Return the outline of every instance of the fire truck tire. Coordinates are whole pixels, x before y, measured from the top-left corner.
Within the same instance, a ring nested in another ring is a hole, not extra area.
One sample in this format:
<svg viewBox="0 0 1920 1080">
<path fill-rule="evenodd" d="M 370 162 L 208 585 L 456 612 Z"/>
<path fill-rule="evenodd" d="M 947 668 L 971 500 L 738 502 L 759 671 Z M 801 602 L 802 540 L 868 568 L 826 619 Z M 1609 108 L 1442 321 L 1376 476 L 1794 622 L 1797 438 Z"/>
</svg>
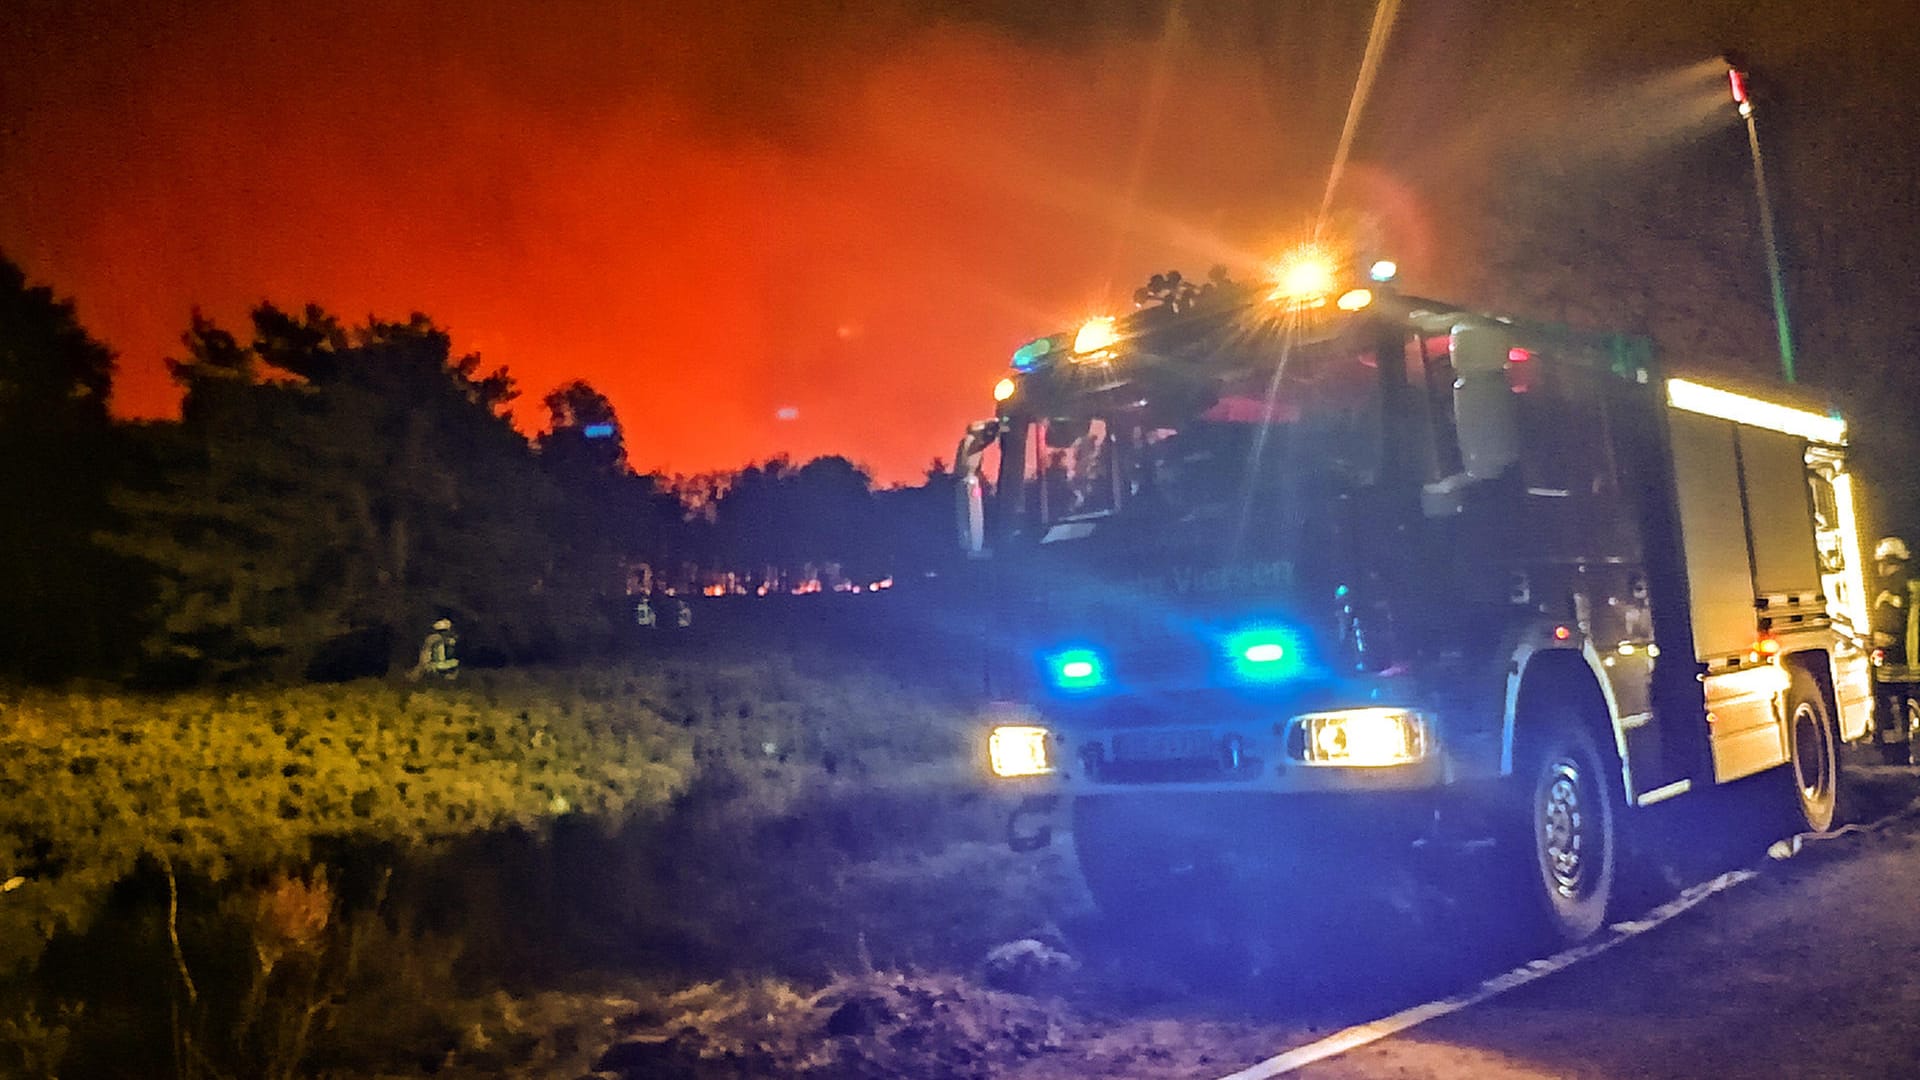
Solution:
<svg viewBox="0 0 1920 1080">
<path fill-rule="evenodd" d="M 1513 845 L 1522 886 L 1532 894 L 1549 931 L 1571 943 L 1586 939 L 1604 926 L 1618 891 L 1621 844 L 1617 768 L 1612 770 L 1576 711 L 1568 710 L 1545 717 L 1526 760 L 1526 770 L 1520 777 L 1527 808 L 1521 818 L 1527 831 L 1525 841 Z"/>
<path fill-rule="evenodd" d="M 1818 682 L 1806 670 L 1792 666 L 1785 707 L 1789 761 L 1781 770 L 1789 787 L 1789 823 L 1797 831 L 1826 832 L 1846 822 L 1852 809 L 1840 761 L 1840 737 Z"/>
</svg>

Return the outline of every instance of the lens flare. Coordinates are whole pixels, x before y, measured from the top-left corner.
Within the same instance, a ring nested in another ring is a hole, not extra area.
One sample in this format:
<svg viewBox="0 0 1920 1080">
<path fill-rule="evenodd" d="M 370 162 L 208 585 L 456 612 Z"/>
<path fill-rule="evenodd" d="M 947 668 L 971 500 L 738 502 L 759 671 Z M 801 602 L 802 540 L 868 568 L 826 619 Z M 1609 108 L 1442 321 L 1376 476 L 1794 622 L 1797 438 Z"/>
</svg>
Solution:
<svg viewBox="0 0 1920 1080">
<path fill-rule="evenodd" d="M 1088 320 L 1079 328 L 1074 341 L 1074 351 L 1076 355 L 1084 357 L 1110 348 L 1117 343 L 1118 337 L 1114 317 L 1097 317 Z"/>
<path fill-rule="evenodd" d="M 1269 300 L 1290 306 L 1305 307 L 1323 305 L 1337 287 L 1337 261 L 1330 253 L 1319 245 L 1302 245 L 1286 254 L 1275 265 L 1270 274 L 1272 288 L 1268 295 Z"/>
</svg>

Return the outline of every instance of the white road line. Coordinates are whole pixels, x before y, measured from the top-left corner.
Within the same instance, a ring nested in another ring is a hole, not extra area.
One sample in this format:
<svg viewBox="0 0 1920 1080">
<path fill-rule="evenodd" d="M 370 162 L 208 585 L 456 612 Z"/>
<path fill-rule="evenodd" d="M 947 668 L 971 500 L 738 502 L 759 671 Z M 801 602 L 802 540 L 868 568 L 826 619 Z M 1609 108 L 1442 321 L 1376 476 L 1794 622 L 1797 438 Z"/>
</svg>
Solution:
<svg viewBox="0 0 1920 1080">
<path fill-rule="evenodd" d="M 1455 1013 L 1562 970 L 1657 927 L 1719 893 L 1757 877 L 1756 870 L 1739 869 L 1695 885 L 1640 918 L 1613 924 L 1607 937 L 1571 948 L 1544 959 L 1536 960 L 1484 981 L 1470 991 L 1417 1005 L 1378 1020 L 1351 1027 L 1257 1063 L 1219 1080 L 1266 1080 L 1373 1043 L 1426 1022 Z M 1905 807 L 1864 826 L 1851 824 L 1833 832 L 1797 835 L 1792 841 L 1830 840 L 1850 832 L 1876 832 L 1892 821 L 1920 810 L 1920 798 Z M 1800 843 L 1791 844 L 1789 854 L 1798 852 Z"/>
</svg>

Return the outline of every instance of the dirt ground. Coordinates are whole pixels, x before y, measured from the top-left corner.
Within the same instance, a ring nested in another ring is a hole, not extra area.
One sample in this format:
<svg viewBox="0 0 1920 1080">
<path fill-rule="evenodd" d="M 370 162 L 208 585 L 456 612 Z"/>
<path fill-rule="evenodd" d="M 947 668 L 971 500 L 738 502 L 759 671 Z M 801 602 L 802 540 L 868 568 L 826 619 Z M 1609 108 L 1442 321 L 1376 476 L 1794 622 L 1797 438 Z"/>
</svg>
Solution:
<svg viewBox="0 0 1920 1080">
<path fill-rule="evenodd" d="M 1214 1080 L 1342 1029 L 1464 990 L 1552 950 L 1515 932 L 1515 920 L 1484 892 L 1483 868 L 1467 858 L 1423 886 L 1361 902 L 1267 951 L 1171 940 L 1160 949 L 1152 927 L 1069 926 L 1059 942 L 1036 945 L 1024 970 L 952 974 L 866 973 L 813 992 L 697 988 L 608 1021 L 619 1035 L 595 1063 L 597 1076 L 624 1078 L 805 1077 L 1054 1080 L 1097 1077 Z M 1804 843 L 1790 859 L 1765 856 L 1777 833 L 1741 799 L 1695 800 L 1658 818 L 1648 908 L 1685 886 L 1740 867 L 1758 871 L 1754 878 L 1598 956 L 1474 1006 L 1307 1067 L 1294 1075 L 1335 1078 L 1519 1077 L 1911 1077 L 1920 1071 L 1920 771 L 1879 767 L 1851 771 L 1863 794 L 1863 819 L 1883 819 L 1882 827 Z"/>
</svg>

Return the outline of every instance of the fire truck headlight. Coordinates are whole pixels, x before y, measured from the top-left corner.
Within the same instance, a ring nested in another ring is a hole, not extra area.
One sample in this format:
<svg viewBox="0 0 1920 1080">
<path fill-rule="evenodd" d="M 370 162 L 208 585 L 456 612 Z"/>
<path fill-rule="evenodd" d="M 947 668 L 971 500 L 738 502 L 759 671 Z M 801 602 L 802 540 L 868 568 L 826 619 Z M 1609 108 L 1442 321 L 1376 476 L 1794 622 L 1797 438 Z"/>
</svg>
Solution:
<svg viewBox="0 0 1920 1080">
<path fill-rule="evenodd" d="M 1417 761 L 1429 755 L 1431 742 L 1426 719 L 1414 710 L 1377 707 L 1327 711 L 1297 716 L 1292 721 L 1299 733 L 1298 741 L 1288 740 L 1296 747 L 1301 760 L 1310 765 L 1373 767 L 1400 765 Z"/>
<path fill-rule="evenodd" d="M 1049 752 L 1050 734 L 1046 728 L 1026 725 L 1006 725 L 993 728 L 989 738 L 989 755 L 991 770 L 998 777 L 1015 777 L 1045 775 L 1054 771 Z"/>
<path fill-rule="evenodd" d="M 1013 378 L 1007 377 L 999 380 L 993 390 L 993 397 L 996 402 L 1004 402 L 1013 397 L 1017 390 L 1017 383 Z"/>
</svg>

